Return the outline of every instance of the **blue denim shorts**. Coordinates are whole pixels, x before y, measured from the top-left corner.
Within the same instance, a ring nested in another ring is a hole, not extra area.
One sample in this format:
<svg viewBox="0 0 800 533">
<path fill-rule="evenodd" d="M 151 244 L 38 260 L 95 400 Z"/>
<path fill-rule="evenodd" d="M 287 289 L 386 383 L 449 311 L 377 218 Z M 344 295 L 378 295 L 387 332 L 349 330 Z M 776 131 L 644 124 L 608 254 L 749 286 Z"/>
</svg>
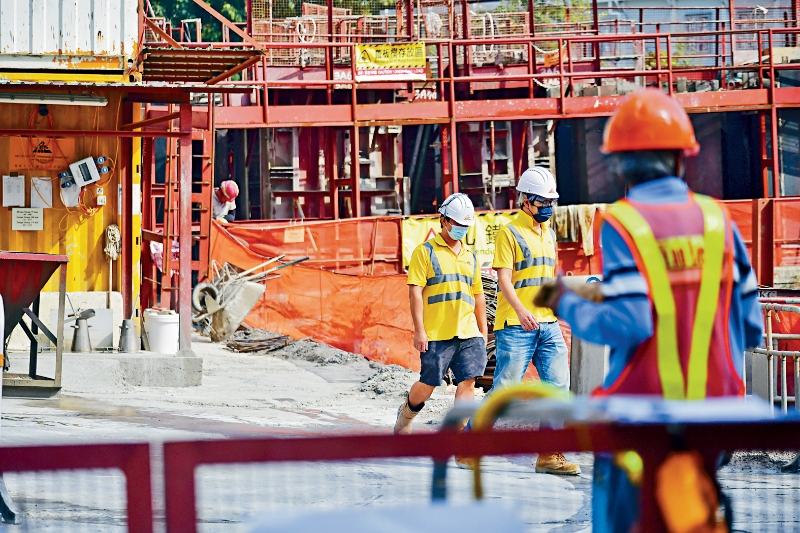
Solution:
<svg viewBox="0 0 800 533">
<path fill-rule="evenodd" d="M 427 351 L 420 354 L 421 362 L 420 382 L 430 386 L 437 386 L 441 385 L 448 368 L 452 369 L 456 384 L 483 375 L 487 361 L 487 354 L 483 336 L 467 339 L 455 338 L 443 341 L 429 341 Z"/>
</svg>

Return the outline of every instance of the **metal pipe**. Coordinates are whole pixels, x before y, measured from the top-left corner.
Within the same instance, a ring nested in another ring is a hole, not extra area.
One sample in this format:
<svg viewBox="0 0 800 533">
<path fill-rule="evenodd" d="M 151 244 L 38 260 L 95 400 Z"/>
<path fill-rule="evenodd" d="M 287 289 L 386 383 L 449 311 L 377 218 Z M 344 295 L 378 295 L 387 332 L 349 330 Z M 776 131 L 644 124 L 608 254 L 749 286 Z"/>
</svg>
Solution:
<svg viewBox="0 0 800 533">
<path fill-rule="evenodd" d="M 770 406 L 774 411 L 774 405 L 775 381 L 773 363 L 773 356 L 771 352 L 772 346 L 772 325 L 771 321 L 772 317 L 772 310 L 767 308 L 766 315 L 766 350 L 768 366 L 769 392 L 769 400 Z"/>
<path fill-rule="evenodd" d="M 794 405 L 795 411 L 800 411 L 800 401 L 797 400 L 800 396 L 800 357 L 795 357 L 793 361 L 794 375 Z"/>
<path fill-rule="evenodd" d="M 781 370 L 781 384 L 782 388 L 781 395 L 781 405 L 782 411 L 785 415 L 788 411 L 787 388 L 787 373 L 786 358 L 785 354 L 780 356 Z"/>
</svg>

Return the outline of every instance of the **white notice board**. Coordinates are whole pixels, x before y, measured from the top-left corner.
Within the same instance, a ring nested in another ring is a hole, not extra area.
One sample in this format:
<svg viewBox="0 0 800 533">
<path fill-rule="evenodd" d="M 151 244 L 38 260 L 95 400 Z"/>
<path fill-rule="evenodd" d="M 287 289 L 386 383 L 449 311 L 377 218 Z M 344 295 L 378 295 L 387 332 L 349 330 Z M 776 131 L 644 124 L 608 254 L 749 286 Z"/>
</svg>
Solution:
<svg viewBox="0 0 800 533">
<path fill-rule="evenodd" d="M 3 176 L 3 207 L 25 207 L 25 180 L 24 176 Z"/>
<path fill-rule="evenodd" d="M 51 179 L 46 177 L 41 178 L 33 177 L 31 180 L 31 190 L 30 195 L 32 208 L 52 208 L 52 198 L 53 192 Z"/>
<path fill-rule="evenodd" d="M 14 208 L 12 211 L 12 231 L 43 231 L 43 208 Z"/>
</svg>

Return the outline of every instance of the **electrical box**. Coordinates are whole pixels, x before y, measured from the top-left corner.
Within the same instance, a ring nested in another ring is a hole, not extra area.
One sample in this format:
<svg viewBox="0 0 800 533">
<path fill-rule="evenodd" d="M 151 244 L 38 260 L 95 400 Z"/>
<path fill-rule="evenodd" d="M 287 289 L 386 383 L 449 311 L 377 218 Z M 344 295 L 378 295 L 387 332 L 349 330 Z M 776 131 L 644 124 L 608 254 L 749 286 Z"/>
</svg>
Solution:
<svg viewBox="0 0 800 533">
<path fill-rule="evenodd" d="M 97 169 L 95 160 L 91 156 L 71 164 L 70 165 L 70 171 L 77 185 L 81 187 L 87 186 L 100 180 L 100 175 Z"/>
</svg>

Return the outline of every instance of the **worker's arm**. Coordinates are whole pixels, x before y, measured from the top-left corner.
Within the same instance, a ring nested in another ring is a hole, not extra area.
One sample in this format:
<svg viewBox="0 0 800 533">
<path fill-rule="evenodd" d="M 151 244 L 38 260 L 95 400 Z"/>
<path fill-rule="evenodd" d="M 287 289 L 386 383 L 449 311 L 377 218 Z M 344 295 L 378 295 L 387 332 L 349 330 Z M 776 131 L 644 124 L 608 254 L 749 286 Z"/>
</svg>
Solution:
<svg viewBox="0 0 800 533">
<path fill-rule="evenodd" d="M 538 322 L 530 311 L 526 308 L 518 297 L 512 283 L 512 270 L 508 268 L 501 268 L 496 270 L 498 275 L 498 284 L 504 296 L 517 315 L 524 331 L 532 331 L 538 329 Z"/>
<path fill-rule="evenodd" d="M 485 296 L 483 293 L 475 295 L 475 308 L 474 312 L 477 320 L 478 327 L 486 344 L 488 341 L 488 325 L 486 313 L 486 303 Z"/>
<path fill-rule="evenodd" d="M 592 343 L 611 346 L 618 353 L 631 353 L 633 349 L 654 334 L 651 305 L 648 296 L 648 287 L 645 280 L 638 271 L 632 255 L 627 245 L 617 231 L 609 224 L 605 224 L 601 232 L 601 239 L 603 250 L 604 278 L 601 289 L 605 299 L 603 303 L 596 303 L 582 298 L 573 293 L 566 293 L 558 304 L 558 315 L 569 323 L 575 336 Z"/>
<path fill-rule="evenodd" d="M 428 340 L 423 321 L 423 302 L 422 293 L 423 287 L 414 285 L 409 285 L 409 294 L 411 314 L 414 326 L 414 347 L 422 353 L 428 350 Z M 485 325 L 485 301 L 484 303 L 484 327 Z"/>
<path fill-rule="evenodd" d="M 734 283 L 732 299 L 731 320 L 738 316 L 742 317 L 740 324 L 731 324 L 731 332 L 741 331 L 744 349 L 750 349 L 762 345 L 763 339 L 764 318 L 758 300 L 758 287 L 756 278 L 749 259 L 748 253 L 737 226 L 733 223 L 734 247 Z M 740 313 L 735 312 L 737 306 L 741 306 Z"/>
<path fill-rule="evenodd" d="M 414 348 L 421 352 L 427 351 L 428 345 L 428 339 L 424 323 L 423 304 L 423 289 L 427 283 L 428 269 L 430 265 L 430 260 L 423 246 L 418 246 L 414 251 L 410 260 L 408 270 L 408 278 L 410 309 L 414 326 Z"/>
</svg>

